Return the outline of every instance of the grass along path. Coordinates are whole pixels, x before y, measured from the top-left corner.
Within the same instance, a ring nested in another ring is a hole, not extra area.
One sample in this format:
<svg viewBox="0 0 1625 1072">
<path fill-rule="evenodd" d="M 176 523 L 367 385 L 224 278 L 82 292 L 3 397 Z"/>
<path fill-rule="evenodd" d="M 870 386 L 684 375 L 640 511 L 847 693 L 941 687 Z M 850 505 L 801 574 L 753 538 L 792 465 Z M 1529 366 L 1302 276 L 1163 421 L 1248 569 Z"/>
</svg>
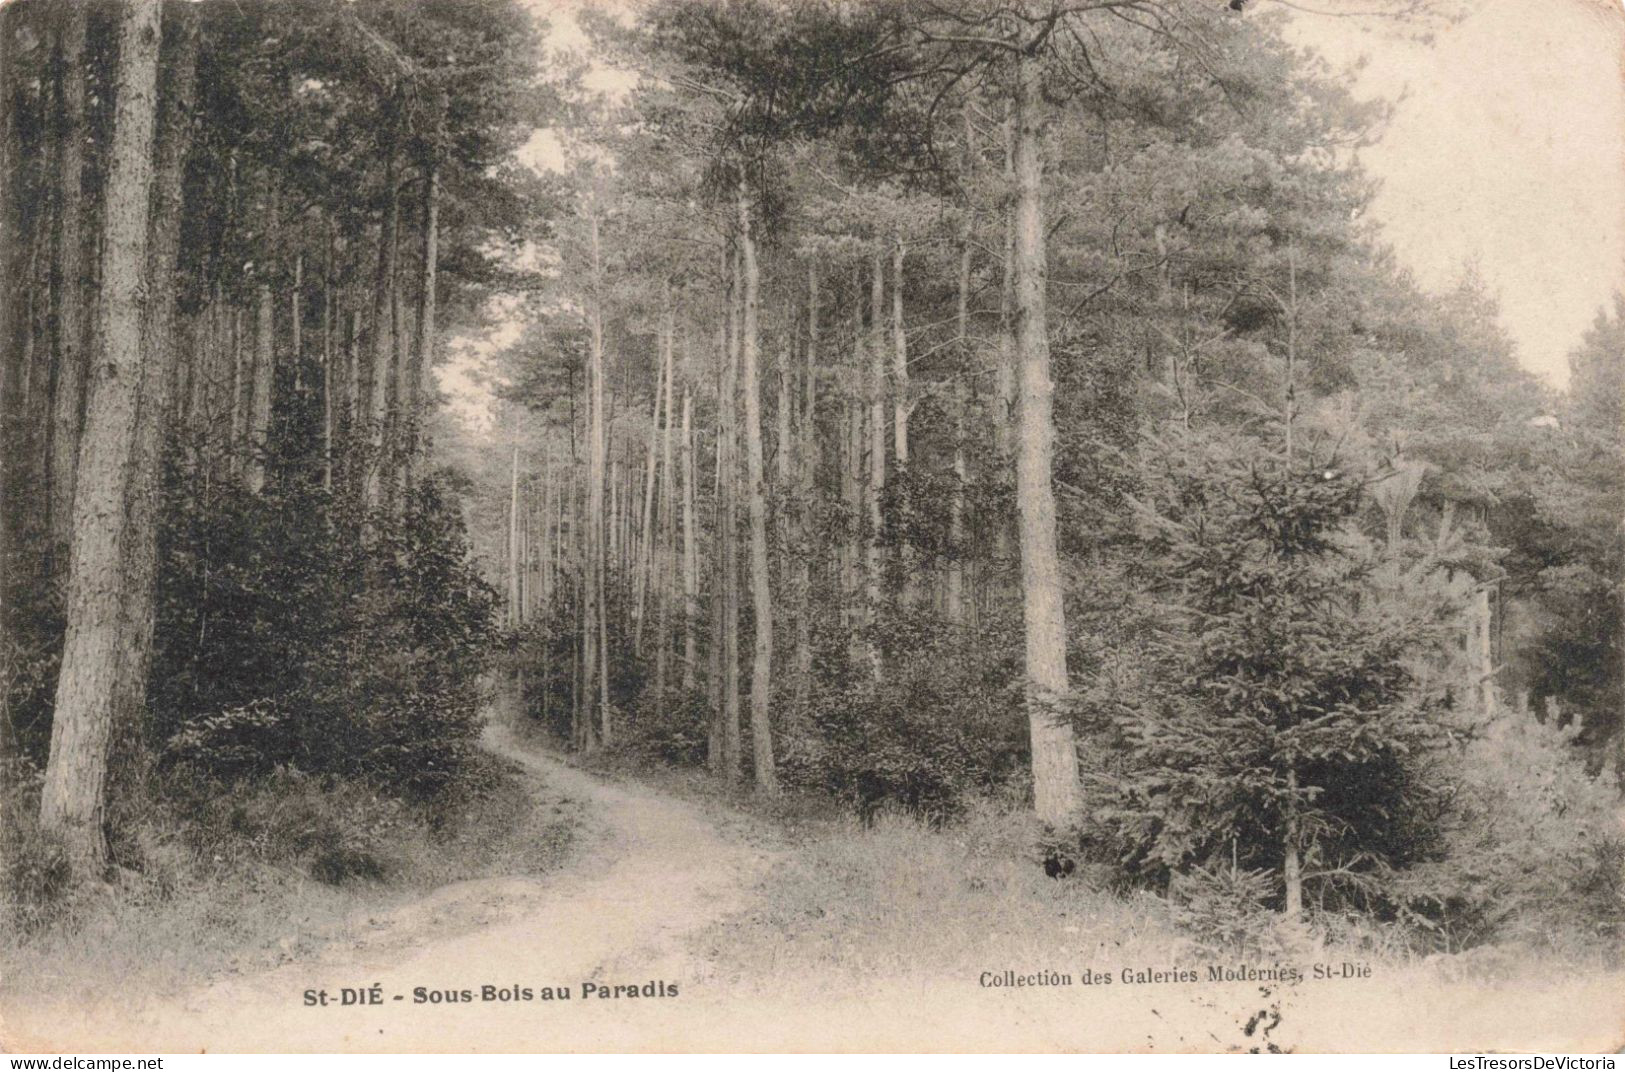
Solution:
<svg viewBox="0 0 1625 1072">
<path fill-rule="evenodd" d="M 1370 979 L 1290 985 L 1185 983 L 984 987 L 980 973 L 1097 970 L 1195 968 L 1214 960 L 1176 932 L 1151 898 L 1125 899 L 1078 882 L 1054 883 L 1008 852 L 1008 821 L 995 817 L 942 833 L 890 818 L 873 827 L 821 822 L 792 838 L 716 800 L 688 799 L 633 781 L 612 781 L 569 766 L 495 725 L 486 746 L 523 767 L 533 792 L 576 802 L 589 821 L 567 866 L 543 879 L 490 879 L 450 885 L 385 915 L 358 937 L 268 971 L 239 975 L 168 1000 L 131 994 L 94 1012 L 60 1002 L 8 1009 L 5 1033 L 11 1048 L 437 1051 L 476 1050 L 1242 1050 L 1273 1045 L 1297 1050 L 1579 1050 L 1616 1048 L 1625 1022 L 1625 978 L 1617 973 L 1563 973 L 1542 964 L 1502 963 L 1489 975 L 1454 964 L 1410 960 L 1374 963 Z M 304 991 L 378 986 L 383 1005 L 306 1007 Z M 586 997 L 584 985 L 666 984 L 668 996 Z M 471 1001 L 415 1004 L 418 988 L 469 994 Z M 481 1001 L 486 987 L 531 989 L 530 1001 Z M 569 1000 L 541 1000 L 543 987 L 569 988 Z"/>
<path fill-rule="evenodd" d="M 587 824 L 567 870 L 542 878 L 497 878 L 455 883 L 374 919 L 356 936 L 268 971 L 236 976 L 170 999 L 118 993 L 90 1011 L 67 995 L 37 1005 L 18 992 L 5 1010 L 4 1039 L 10 1049 L 187 1051 L 524 1049 L 558 1046 L 553 1028 L 562 1022 L 609 1046 L 611 1034 L 597 1035 L 598 1020 L 574 1014 L 595 1009 L 579 992 L 584 980 L 625 983 L 664 979 L 681 984 L 686 962 L 680 938 L 734 908 L 766 860 L 765 854 L 720 835 L 698 809 L 652 790 L 609 785 L 518 743 L 506 727 L 497 724 L 487 729 L 486 747 L 524 767 L 532 792 L 583 802 Z M 570 1002 L 503 1003 L 478 1000 L 484 986 L 570 987 Z M 304 991 L 325 988 L 336 1004 L 341 989 L 377 986 L 386 994 L 383 1006 L 305 1006 Z M 473 1002 L 414 1003 L 418 987 L 445 992 L 471 991 Z M 489 918 L 467 933 L 453 932 L 483 912 Z M 621 1007 L 643 998 L 602 1003 Z M 614 1015 L 600 1025 L 613 1030 Z"/>
</svg>

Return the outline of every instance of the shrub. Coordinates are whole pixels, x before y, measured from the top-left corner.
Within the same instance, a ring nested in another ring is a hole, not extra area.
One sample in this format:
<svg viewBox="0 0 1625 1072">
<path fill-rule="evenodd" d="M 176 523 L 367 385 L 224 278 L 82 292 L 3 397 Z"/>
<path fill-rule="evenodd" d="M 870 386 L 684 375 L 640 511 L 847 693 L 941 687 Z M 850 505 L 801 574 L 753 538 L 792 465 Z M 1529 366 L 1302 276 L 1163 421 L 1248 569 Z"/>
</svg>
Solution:
<svg viewBox="0 0 1625 1072">
<path fill-rule="evenodd" d="M 1615 813 L 1616 797 L 1605 777 L 1587 775 L 1577 753 L 1579 722 L 1563 727 L 1541 724 L 1528 713 L 1504 708 L 1472 737 L 1440 759 L 1444 774 L 1455 786 L 1437 854 L 1397 878 L 1392 908 L 1434 947 L 1450 953 L 1488 941 L 1513 941 L 1521 944 L 1616 948 L 1625 928 L 1625 845 Z"/>
<path fill-rule="evenodd" d="M 1144 584 L 1158 599 L 1128 631 L 1138 638 L 1132 653 L 1096 667 L 1082 691 L 1086 725 L 1100 745 L 1085 813 L 1090 835 L 1130 869 L 1153 881 L 1230 860 L 1233 872 L 1283 872 L 1289 831 L 1295 827 L 1297 849 L 1316 898 L 1367 898 L 1375 878 L 1424 855 L 1431 833 L 1427 822 L 1443 789 L 1423 759 L 1442 737 L 1438 690 L 1413 668 L 1415 653 L 1432 642 L 1435 609 L 1379 598 L 1370 579 L 1377 562 L 1350 522 L 1364 494 L 1361 484 L 1332 464 L 1309 460 L 1293 465 L 1246 443 L 1176 453 L 1152 487 L 1153 501 L 1141 508 Z"/>
<path fill-rule="evenodd" d="M 274 768 L 276 757 L 290 754 L 287 723 L 268 700 L 256 700 L 249 703 L 188 721 L 165 743 L 165 757 L 171 761 L 200 772 L 203 776 L 230 780 L 266 774 Z"/>
<path fill-rule="evenodd" d="M 172 468 L 161 536 L 154 662 L 149 693 L 148 745 L 168 763 L 223 785 L 264 778 L 280 767 L 365 781 L 404 798 L 425 802 L 452 791 L 467 769 L 479 723 L 480 682 L 494 639 L 494 594 L 472 567 L 459 513 L 435 479 L 424 481 L 401 510 L 366 517 L 351 501 L 301 481 L 273 482 L 258 497 L 230 484 L 196 486 Z"/>
<path fill-rule="evenodd" d="M 1167 896 L 1175 923 L 1205 948 L 1220 955 L 1246 954 L 1263 960 L 1279 959 L 1290 951 L 1281 927 L 1282 917 L 1264 906 L 1274 895 L 1275 877 L 1270 871 L 1219 866 L 1211 869 L 1196 867 L 1172 875 Z"/>
<path fill-rule="evenodd" d="M 824 791 L 844 801 L 867 821 L 883 806 L 895 806 L 937 822 L 960 813 L 971 794 L 1004 785 L 1022 769 L 1025 746 L 1024 724 L 1009 694 L 979 679 L 985 668 L 970 657 L 955 663 L 943 653 L 899 667 L 880 684 L 814 688 L 805 721 L 781 735 L 781 774 L 787 785 Z"/>
<path fill-rule="evenodd" d="M 235 795 L 209 795 L 197 803 L 193 819 L 182 827 L 185 838 L 205 857 L 226 865 L 238 860 L 294 865 L 321 882 L 336 885 L 354 879 L 382 879 L 395 867 L 394 860 L 409 843 L 418 821 L 402 802 L 364 785 L 338 783 L 283 766 L 250 788 Z"/>
<path fill-rule="evenodd" d="M 0 916 L 8 927 L 25 936 L 52 917 L 62 897 L 70 892 L 71 869 L 64 848 L 43 834 L 36 824 L 41 778 L 40 771 L 24 759 L 7 758 L 0 770 L 0 807 L 7 819 L 0 827 Z"/>
<path fill-rule="evenodd" d="M 686 692 L 679 687 L 668 687 L 663 702 L 658 702 L 652 683 L 640 696 L 616 743 L 617 749 L 660 762 L 680 766 L 699 766 L 707 759 L 709 707 L 706 697 L 699 692 Z"/>
</svg>

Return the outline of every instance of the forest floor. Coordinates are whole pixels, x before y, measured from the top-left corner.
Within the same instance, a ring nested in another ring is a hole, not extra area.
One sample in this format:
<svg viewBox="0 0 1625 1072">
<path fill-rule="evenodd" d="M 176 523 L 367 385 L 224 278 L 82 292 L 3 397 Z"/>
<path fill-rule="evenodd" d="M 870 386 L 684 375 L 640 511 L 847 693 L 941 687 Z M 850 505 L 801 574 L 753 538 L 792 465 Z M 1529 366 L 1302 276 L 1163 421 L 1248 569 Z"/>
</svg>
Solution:
<svg viewBox="0 0 1625 1072">
<path fill-rule="evenodd" d="M 1224 1050 L 1274 1046 L 1303 1050 L 1612 1050 L 1625 1040 L 1625 975 L 1566 971 L 1561 964 L 1385 962 L 1319 950 L 1328 962 L 1368 965 L 1369 977 L 1291 985 L 1208 982 L 1208 964 L 1269 966 L 1267 960 L 1206 955 L 1177 933 L 1152 903 L 1071 883 L 1051 883 L 1029 862 L 993 852 L 997 822 L 946 833 L 887 818 L 869 828 L 827 819 L 786 825 L 668 777 L 653 785 L 572 767 L 499 724 L 486 732 L 486 747 L 518 765 L 537 801 L 578 805 L 584 822 L 563 865 L 546 875 L 499 877 L 449 884 L 405 905 L 369 913 L 336 939 L 269 969 L 239 970 L 175 993 L 101 992 L 94 1000 L 61 991 L 32 1001 L 25 988 L 10 986 L 2 1033 L 9 1049 L 184 1051 L 924 1050 Z M 983 973 L 1068 972 L 1072 985 L 990 987 Z M 1198 982 L 1123 983 L 1123 970 L 1195 971 Z M 343 1004 L 344 995 L 376 988 L 379 1004 Z M 1111 975 L 1116 982 L 1083 984 L 1085 967 Z M 434 991 L 468 1000 L 419 1000 Z M 325 1006 L 306 999 L 325 990 Z"/>
</svg>

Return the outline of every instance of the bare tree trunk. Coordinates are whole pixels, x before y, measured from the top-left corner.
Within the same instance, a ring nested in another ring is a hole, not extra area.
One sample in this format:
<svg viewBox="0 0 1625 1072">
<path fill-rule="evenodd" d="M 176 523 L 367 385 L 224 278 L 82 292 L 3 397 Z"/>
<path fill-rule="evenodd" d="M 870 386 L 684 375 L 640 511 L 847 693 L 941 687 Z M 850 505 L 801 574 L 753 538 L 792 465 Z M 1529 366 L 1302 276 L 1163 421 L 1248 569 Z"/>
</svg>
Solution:
<svg viewBox="0 0 1625 1072">
<path fill-rule="evenodd" d="M 520 624 L 524 624 L 532 620 L 533 588 L 532 565 L 534 550 L 534 543 L 532 531 L 532 497 L 533 481 L 528 478 L 522 486 L 520 502 Z"/>
<path fill-rule="evenodd" d="M 1057 543 L 1057 518 L 1053 484 L 1053 397 L 1046 312 L 1047 257 L 1042 191 L 1040 71 L 1037 59 L 1024 53 L 1018 58 L 1014 163 L 1017 176 L 1014 262 L 1016 351 L 1020 359 L 1020 431 L 1017 470 L 1028 709 L 1036 812 L 1046 822 L 1063 823 L 1075 812 L 1079 801 L 1076 753 L 1072 726 L 1059 707 L 1069 693 L 1062 575 Z"/>
<path fill-rule="evenodd" d="M 21 319 L 16 306 L 20 293 L 0 294 L 0 680 L 11 681 L 14 671 L 10 586 L 13 554 L 19 542 L 21 509 L 24 469 L 29 451 L 22 436 L 26 431 L 24 382 L 26 373 L 14 341 Z M 0 269 L 9 279 L 16 276 L 24 251 L 31 243 L 25 237 L 29 231 L 22 217 L 26 181 L 21 164 L 19 95 L 20 83 L 15 36 L 19 9 L 0 7 Z M 0 764 L 7 764 L 16 751 L 9 689 L 0 687 Z M 0 823 L 13 821 L 13 816 L 0 811 Z"/>
<path fill-rule="evenodd" d="M 735 783 L 740 775 L 741 741 L 738 650 L 739 582 L 736 517 L 737 465 L 737 411 L 740 319 L 737 306 L 742 288 L 740 257 L 736 246 L 732 258 L 731 282 L 727 300 L 727 324 L 725 366 L 720 404 L 722 427 L 719 437 L 719 501 L 723 504 L 719 525 L 723 570 L 721 590 L 723 607 L 722 629 L 723 743 L 722 755 L 725 781 Z"/>
<path fill-rule="evenodd" d="M 553 518 L 554 480 L 551 449 L 549 445 L 544 456 L 541 508 L 541 535 L 542 539 L 538 580 L 544 616 L 548 613 L 551 601 L 553 581 L 553 553 L 554 537 Z"/>
<path fill-rule="evenodd" d="M 730 342 L 730 334 L 725 322 L 718 332 L 717 422 L 714 454 L 713 498 L 714 533 L 711 571 L 712 581 L 708 612 L 710 639 L 708 651 L 707 696 L 710 715 L 708 738 L 708 768 L 714 776 L 721 778 L 726 775 L 723 682 L 723 664 L 726 590 L 727 586 L 724 549 L 726 508 L 723 477 L 726 460 L 722 419 Z"/>
<path fill-rule="evenodd" d="M 322 337 L 322 404 L 323 408 L 322 431 L 323 486 L 328 492 L 332 489 L 334 418 L 333 393 L 336 383 L 333 373 L 334 351 L 334 304 L 335 238 L 332 224 L 329 220 L 326 256 L 323 274 Z"/>
<path fill-rule="evenodd" d="M 9 682 L 13 675 L 11 600 L 9 586 L 16 517 L 23 511 L 12 505 L 18 467 L 13 445 L 20 423 L 20 366 L 12 359 L 12 301 L 10 295 L 0 295 L 0 679 Z M 14 106 L 15 62 L 11 40 L 14 26 L 11 16 L 0 7 L 0 271 L 11 276 L 17 249 L 21 244 L 18 223 L 20 172 L 14 169 L 20 155 L 15 144 L 18 122 Z M 0 687 L 0 764 L 7 765 L 16 751 L 9 688 Z M 0 810 L 0 823 L 15 823 L 15 817 Z"/>
<path fill-rule="evenodd" d="M 696 687 L 697 639 L 699 605 L 698 544 L 696 528 L 695 464 L 692 422 L 692 391 L 685 388 L 682 413 L 683 527 L 684 657 L 683 684 L 685 692 L 691 693 Z"/>
<path fill-rule="evenodd" d="M 353 305 L 348 312 L 348 329 L 344 360 L 345 386 L 343 394 L 342 450 L 339 464 L 344 493 L 352 502 L 358 500 L 362 493 L 358 446 L 365 420 L 365 388 L 362 378 L 364 351 L 362 340 L 362 311 Z"/>
<path fill-rule="evenodd" d="M 151 660 L 155 618 L 159 477 L 170 412 L 172 377 L 176 363 L 173 343 L 175 278 L 180 242 L 184 166 L 191 144 L 198 30 L 196 12 L 187 5 L 171 8 L 163 58 L 146 272 L 150 288 L 144 323 L 144 364 L 131 457 L 126 517 L 122 627 L 126 630 L 113 705 L 116 733 L 132 741 L 139 730 Z"/>
<path fill-rule="evenodd" d="M 204 331 L 200 333 L 199 343 L 195 350 L 195 371 L 191 382 L 188 402 L 187 427 L 196 436 L 207 437 L 219 415 L 219 384 L 225 378 L 221 375 L 225 357 L 229 350 L 221 285 L 216 282 L 204 315 Z"/>
<path fill-rule="evenodd" d="M 882 579 L 883 561 L 881 540 L 883 525 L 882 500 L 886 478 L 885 414 L 884 277 L 883 260 L 878 251 L 873 257 L 871 308 L 873 339 L 870 347 L 869 390 L 869 479 L 866 488 L 869 528 L 866 550 L 866 627 L 869 660 L 873 678 L 878 682 L 884 674 L 878 627 L 883 595 Z"/>
<path fill-rule="evenodd" d="M 621 529 L 622 478 L 620 459 L 612 457 L 609 463 L 608 506 L 607 530 L 608 534 L 608 552 L 609 567 L 619 577 L 624 577 L 624 564 L 621 560 Z"/>
<path fill-rule="evenodd" d="M 905 250 L 902 238 L 899 234 L 895 239 L 892 248 L 893 287 L 891 312 L 892 348 L 894 457 L 900 469 L 909 462 L 909 425 L 911 406 L 908 396 L 909 378 L 903 295 L 903 273 Z"/>
<path fill-rule="evenodd" d="M 344 413 L 350 426 L 348 439 L 352 448 L 358 422 L 364 419 L 365 406 L 364 397 L 365 384 L 362 379 L 363 356 L 362 333 L 362 314 L 359 308 L 353 306 L 349 309 L 345 364 Z"/>
<path fill-rule="evenodd" d="M 388 395 L 392 378 L 394 307 L 394 285 L 397 268 L 397 235 L 399 218 L 398 163 L 394 112 L 396 106 L 392 101 L 385 121 L 388 125 L 385 174 L 385 204 L 379 228 L 377 266 L 372 298 L 371 339 L 371 358 L 368 380 L 368 400 L 365 419 L 369 429 L 370 449 L 364 484 L 364 502 L 371 509 L 379 504 L 387 472 L 385 432 L 388 420 Z"/>
<path fill-rule="evenodd" d="M 159 0 L 125 0 L 120 7 L 114 122 L 103 219 L 97 347 L 77 472 L 69 562 L 66 636 L 56 696 L 49 759 L 42 788 L 40 826 L 63 843 L 77 877 L 90 877 L 102 868 L 107 854 L 103 825 L 107 765 L 122 633 L 123 547 L 126 537 L 125 509 L 143 363 L 142 320 L 148 247 L 147 218 L 151 185 L 161 7 Z"/>
<path fill-rule="evenodd" d="M 655 490 L 658 469 L 659 423 L 668 367 L 674 355 L 668 295 L 667 307 L 662 314 L 660 337 L 660 364 L 657 375 L 647 448 L 641 522 L 641 535 L 637 543 L 637 565 L 634 581 L 635 595 L 634 652 L 641 656 L 648 592 L 654 568 L 653 554 L 656 541 L 654 537 Z"/>
<path fill-rule="evenodd" d="M 234 479 L 241 471 L 242 455 L 252 397 L 251 389 L 252 373 L 248 349 L 244 346 L 241 310 L 234 306 L 230 311 L 231 422 L 227 452 L 227 470 Z"/>
<path fill-rule="evenodd" d="M 516 629 L 522 624 L 520 602 L 518 516 L 519 502 L 519 461 L 518 424 L 516 419 L 511 455 L 507 545 L 507 587 L 508 621 L 510 626 Z"/>
<path fill-rule="evenodd" d="M 413 352 L 403 306 L 400 266 L 403 229 L 399 217 L 399 196 L 395 200 L 394 246 L 389 284 L 390 348 L 390 371 L 384 440 L 385 463 L 382 475 L 382 490 L 385 503 L 392 516 L 399 516 L 404 504 L 403 482 L 405 476 L 404 449 L 409 389 L 409 355 Z"/>
<path fill-rule="evenodd" d="M 675 479 L 673 471 L 674 377 L 675 353 L 668 356 L 665 369 L 665 411 L 662 435 L 660 527 L 659 546 L 656 556 L 657 644 L 656 670 L 657 714 L 663 718 L 665 710 L 667 673 L 671 644 L 670 626 L 671 592 L 674 569 L 676 526 Z M 675 323 L 668 307 L 667 314 L 667 335 L 670 340 L 675 334 Z"/>
<path fill-rule="evenodd" d="M 864 528 L 867 523 L 864 501 L 864 409 L 860 387 L 853 383 L 854 396 L 847 400 L 845 459 L 843 478 L 847 528 L 841 550 L 841 591 L 843 626 L 848 636 L 848 658 L 854 669 L 863 661 L 863 597 L 859 581 L 859 567 Z M 861 322 L 855 324 L 856 335 L 854 342 L 858 367 L 854 371 L 856 375 L 863 375 L 862 326 Z"/>
<path fill-rule="evenodd" d="M 1017 350 L 1016 299 L 1016 214 L 1014 201 L 1006 201 L 1004 207 L 1004 235 L 1001 280 L 999 345 L 995 355 L 994 451 L 1001 485 L 1009 478 L 1014 454 L 1013 432 L 1020 420 L 1016 387 Z M 1004 566 L 1010 561 L 1010 526 L 1001 518 L 994 518 L 993 551 L 997 564 L 992 599 L 1007 591 Z M 1017 136 L 1015 110 L 1008 105 L 1003 125 L 1005 190 L 1012 191 L 1016 188 L 1015 155 Z"/>
<path fill-rule="evenodd" d="M 87 357 L 85 334 L 86 255 L 83 228 L 82 188 L 86 134 L 86 79 L 85 42 L 90 4 L 69 3 L 62 6 L 56 57 L 60 112 L 56 124 L 57 204 L 51 293 L 55 304 L 53 347 L 55 376 L 50 429 L 49 528 L 54 546 L 66 548 L 70 540 L 77 461 L 85 404 Z"/>
<path fill-rule="evenodd" d="M 781 347 L 777 375 L 777 404 L 775 414 L 775 483 L 778 490 L 778 507 L 775 511 L 775 530 L 778 534 L 778 561 L 780 578 L 789 579 L 794 538 L 791 500 L 795 489 L 794 478 L 795 468 L 793 460 L 796 454 L 792 417 L 794 409 L 792 398 L 793 373 L 791 364 L 790 345 L 788 339 Z"/>
<path fill-rule="evenodd" d="M 304 354 L 302 292 L 304 281 L 303 252 L 295 252 L 289 298 L 290 325 L 289 323 L 291 362 L 294 379 L 293 388 L 296 396 L 302 395 L 304 388 Z"/>
<path fill-rule="evenodd" d="M 891 324 L 893 340 L 892 350 L 894 454 L 899 474 L 905 470 L 909 462 L 909 423 L 912 407 L 909 391 L 908 357 L 904 316 L 903 279 L 905 245 L 899 232 L 895 237 L 892 248 L 893 287 Z M 912 550 L 906 538 L 900 540 L 898 556 L 902 577 L 901 603 L 908 608 L 914 606 L 918 598 L 918 591 L 913 572 Z"/>
<path fill-rule="evenodd" d="M 949 544 L 945 599 L 946 618 L 952 626 L 961 627 L 965 624 L 964 569 L 965 536 L 964 515 L 964 491 L 967 481 L 965 441 L 965 390 L 956 378 L 951 394 L 954 451 L 953 460 L 954 483 L 950 501 Z M 956 370 L 961 376 L 967 374 L 970 366 L 968 321 L 972 258 L 970 217 L 968 211 L 961 228 L 956 317 L 956 339 L 960 367 Z M 967 161 L 969 157 L 970 121 L 966 115 Z"/>
<path fill-rule="evenodd" d="M 1016 356 L 1017 352 L 1016 301 L 1016 244 L 1017 210 L 1014 202 L 1006 202 L 1000 302 L 1001 333 L 995 372 L 996 392 L 1000 408 L 994 423 L 995 443 L 1000 459 L 1008 459 L 1013 453 L 1011 429 L 1017 427 Z M 1004 124 L 1005 151 L 1004 158 L 1005 190 L 1017 190 L 1016 151 L 1018 136 L 1016 113 L 1009 109 Z"/>
<path fill-rule="evenodd" d="M 424 399 L 426 378 L 432 365 L 437 332 L 436 326 L 439 192 L 440 178 L 438 165 L 432 158 L 425 166 L 421 224 L 422 260 L 417 317 L 417 334 L 407 383 L 408 395 L 405 406 L 406 440 L 404 447 L 404 483 L 408 493 L 414 485 L 419 452 L 422 448 L 425 413 Z"/>
<path fill-rule="evenodd" d="M 768 550 L 759 369 L 759 272 L 749 203 L 742 183 L 737 197 L 743 269 L 742 391 L 745 399 L 746 475 L 751 547 L 750 562 L 754 617 L 754 653 L 750 698 L 754 782 L 759 793 L 773 796 L 777 791 L 771 728 L 773 613 Z"/>
<path fill-rule="evenodd" d="M 578 696 L 578 750 L 591 751 L 597 742 L 594 693 L 599 660 L 598 655 L 599 630 L 598 577 L 594 571 L 592 547 L 595 527 L 585 506 L 580 513 L 581 584 L 581 666 Z M 590 485 L 583 488 L 583 496 L 590 499 Z M 589 470 L 591 452 L 589 447 Z"/>
<path fill-rule="evenodd" d="M 795 553 L 796 603 L 794 710 L 799 714 L 806 710 L 812 671 L 811 624 L 811 599 L 812 519 L 809 515 L 815 487 L 817 459 L 816 408 L 816 376 L 819 340 L 819 301 L 817 269 L 815 265 L 808 264 L 808 335 L 806 359 L 805 399 L 801 422 L 801 450 L 797 468 L 799 491 L 797 496 Z"/>
<path fill-rule="evenodd" d="M 596 680 L 598 717 L 595 722 L 590 699 L 584 713 L 590 739 L 594 735 L 602 745 L 611 745 L 613 730 L 609 708 L 607 634 L 605 595 L 605 476 L 607 448 L 607 422 L 605 418 L 605 382 L 603 327 L 603 291 L 598 209 L 595 204 L 589 221 L 592 259 L 592 305 L 590 331 L 590 438 L 588 506 L 588 548 L 592 641 L 597 665 L 588 660 L 587 695 L 591 697 L 591 684 Z"/>
<path fill-rule="evenodd" d="M 265 465 L 271 417 L 271 394 L 274 384 L 273 301 L 270 285 L 262 281 L 256 288 L 256 313 L 249 414 L 246 449 L 247 485 L 252 492 L 262 492 L 265 482 Z"/>
<path fill-rule="evenodd" d="M 585 624 L 584 610 L 587 593 L 587 577 L 578 573 L 575 584 L 578 608 L 581 612 L 582 627 L 572 643 L 572 743 L 577 752 L 590 752 L 595 746 L 596 734 L 593 728 L 588 695 L 592 679 L 590 668 L 596 652 L 596 628 L 589 632 Z M 585 521 L 584 515 L 578 515 L 578 520 Z"/>
</svg>

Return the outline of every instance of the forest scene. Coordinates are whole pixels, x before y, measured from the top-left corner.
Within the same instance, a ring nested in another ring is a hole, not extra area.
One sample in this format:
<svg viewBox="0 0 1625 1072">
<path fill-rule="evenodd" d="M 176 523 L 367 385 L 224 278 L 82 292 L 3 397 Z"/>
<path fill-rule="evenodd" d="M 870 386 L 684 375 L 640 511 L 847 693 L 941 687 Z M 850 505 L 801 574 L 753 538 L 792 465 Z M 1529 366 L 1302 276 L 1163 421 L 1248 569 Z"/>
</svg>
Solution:
<svg viewBox="0 0 1625 1072">
<path fill-rule="evenodd" d="M 1278 0 L 124 0 L 8 0 L 0 20 L 0 826 L 0 1032 L 9 1048 L 246 1049 L 601 1048 L 980 1047 L 1020 999 L 1033 1048 L 1203 1050 L 1617 1047 L 1625 969 L 1625 285 L 1561 342 L 1552 374 L 1509 327 L 1502 293 L 1469 258 L 1425 286 L 1372 211 L 1384 183 L 1363 162 L 1404 109 L 1305 43 L 1357 15 L 1370 47 L 1426 57 L 1480 17 L 1465 0 L 1377 0 L 1327 11 Z M 481 987 L 514 984 L 584 1007 L 527 1021 Z M 404 1003 L 370 1018 L 310 996 L 363 982 Z M 1033 972 L 1067 975 L 1018 995 L 999 991 Z"/>
</svg>

